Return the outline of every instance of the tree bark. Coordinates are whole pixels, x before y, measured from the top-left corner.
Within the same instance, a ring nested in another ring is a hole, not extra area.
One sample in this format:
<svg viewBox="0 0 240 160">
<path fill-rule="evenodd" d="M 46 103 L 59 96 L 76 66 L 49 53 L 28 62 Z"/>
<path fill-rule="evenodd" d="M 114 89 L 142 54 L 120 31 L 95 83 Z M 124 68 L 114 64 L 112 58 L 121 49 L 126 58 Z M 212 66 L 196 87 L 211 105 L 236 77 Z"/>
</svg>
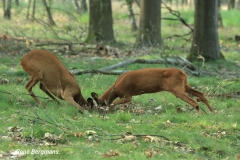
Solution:
<svg viewBox="0 0 240 160">
<path fill-rule="evenodd" d="M 81 7 L 81 12 L 87 12 L 87 5 L 86 0 L 81 0 L 81 5 L 80 9 Z"/>
<path fill-rule="evenodd" d="M 133 32 L 137 30 L 136 20 L 134 14 L 132 7 L 132 5 L 133 1 L 131 0 L 127 0 L 127 4 L 129 13 L 129 17 L 131 24 L 131 29 Z"/>
<path fill-rule="evenodd" d="M 32 14 L 32 20 L 33 22 L 35 18 L 35 14 L 36 4 L 36 0 L 33 0 Z"/>
<path fill-rule="evenodd" d="M 188 57 L 189 60 L 193 60 L 197 59 L 197 57 L 201 55 L 202 56 L 207 60 L 214 60 L 218 59 L 223 58 L 223 57 L 220 52 L 219 40 L 218 35 L 218 0 L 195 0 L 195 7 L 194 22 L 194 26 L 193 39 L 191 48 L 190 53 L 191 53 Z"/>
<path fill-rule="evenodd" d="M 144 47 L 153 47 L 160 46 L 162 45 L 161 28 L 161 9 L 160 4 L 161 6 L 161 0 L 141 0 L 140 9 L 140 15 L 139 28 L 139 32 L 137 38 L 136 37 L 135 47 L 139 48 Z"/>
<path fill-rule="evenodd" d="M 52 26 L 56 25 L 52 17 L 51 11 L 50 8 L 47 3 L 46 0 L 42 0 L 43 3 L 47 13 L 48 17 L 48 21 L 51 26 Z"/>
<path fill-rule="evenodd" d="M 86 0 L 81 0 L 81 5 L 79 5 L 78 0 L 74 0 L 73 3 L 74 1 L 74 5 L 76 9 L 76 11 L 79 15 L 80 14 L 84 12 L 87 12 L 87 7 Z"/>
<path fill-rule="evenodd" d="M 90 15 L 88 36 L 86 40 L 86 43 L 110 43 L 115 42 L 114 34 L 113 29 L 112 9 L 111 6 L 111 0 L 91 0 L 89 1 L 90 7 Z"/>
<path fill-rule="evenodd" d="M 4 19 L 11 19 L 11 0 L 3 0 L 3 7 L 4 15 Z"/>
<path fill-rule="evenodd" d="M 218 26 L 222 28 L 223 28 L 223 24 L 222 17 L 220 12 L 221 8 L 221 0 L 218 0 Z"/>
<path fill-rule="evenodd" d="M 78 0 L 74 0 L 73 2 L 76 9 L 76 12 L 79 14 L 81 14 L 81 10 L 79 4 L 78 5 Z"/>
<path fill-rule="evenodd" d="M 15 0 L 15 3 L 18 8 L 20 5 L 19 0 Z"/>
<path fill-rule="evenodd" d="M 228 0 L 228 10 L 231 10 L 235 8 L 235 0 Z"/>
<path fill-rule="evenodd" d="M 29 0 L 28 3 L 27 11 L 27 15 L 26 18 L 28 19 L 30 14 L 29 14 L 31 6 L 31 4 L 32 0 Z"/>
</svg>

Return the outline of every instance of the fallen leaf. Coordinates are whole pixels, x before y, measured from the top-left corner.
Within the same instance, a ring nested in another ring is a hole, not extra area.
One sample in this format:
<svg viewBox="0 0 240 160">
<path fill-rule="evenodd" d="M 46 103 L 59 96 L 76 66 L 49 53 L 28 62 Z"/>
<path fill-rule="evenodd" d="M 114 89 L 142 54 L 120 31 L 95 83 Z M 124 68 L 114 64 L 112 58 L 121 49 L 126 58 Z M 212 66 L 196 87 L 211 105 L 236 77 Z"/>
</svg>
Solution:
<svg viewBox="0 0 240 160">
<path fill-rule="evenodd" d="M 120 153 L 116 150 L 111 150 L 103 154 L 103 157 L 110 158 L 108 157 L 113 157 L 120 156 Z"/>
<path fill-rule="evenodd" d="M 82 132 L 79 133 L 75 132 L 74 135 L 76 137 L 80 137 L 84 136 L 84 133 Z"/>
<path fill-rule="evenodd" d="M 12 126 L 14 127 L 10 126 L 12 127 L 8 127 L 8 131 L 11 132 L 19 132 L 24 128 L 22 128 L 18 126 Z"/>
<path fill-rule="evenodd" d="M 160 140 L 160 138 L 153 136 L 144 136 L 143 139 L 145 141 L 150 142 L 148 141 L 153 142 L 159 142 Z"/>
<path fill-rule="evenodd" d="M 130 141 L 136 140 L 136 136 L 132 135 L 125 135 L 127 136 L 123 136 L 123 138 L 116 140 L 118 141 L 116 142 L 121 144 L 125 142 Z"/>
<path fill-rule="evenodd" d="M 95 135 L 97 133 L 95 131 L 91 130 L 87 130 L 86 132 L 85 130 L 85 134 L 90 135 Z"/>
</svg>

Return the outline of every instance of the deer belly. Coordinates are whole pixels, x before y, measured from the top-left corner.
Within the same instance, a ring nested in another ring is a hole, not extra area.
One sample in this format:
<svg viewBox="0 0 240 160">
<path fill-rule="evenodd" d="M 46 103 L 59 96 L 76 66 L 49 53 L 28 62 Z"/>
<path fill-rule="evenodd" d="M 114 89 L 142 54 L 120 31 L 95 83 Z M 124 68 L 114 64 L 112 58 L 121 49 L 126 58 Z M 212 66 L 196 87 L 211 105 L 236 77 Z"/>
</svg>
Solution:
<svg viewBox="0 0 240 160">
<path fill-rule="evenodd" d="M 160 89 L 156 87 L 157 88 L 145 88 L 134 90 L 132 91 L 132 95 L 139 95 L 144 94 L 155 93 L 160 91 Z"/>
</svg>

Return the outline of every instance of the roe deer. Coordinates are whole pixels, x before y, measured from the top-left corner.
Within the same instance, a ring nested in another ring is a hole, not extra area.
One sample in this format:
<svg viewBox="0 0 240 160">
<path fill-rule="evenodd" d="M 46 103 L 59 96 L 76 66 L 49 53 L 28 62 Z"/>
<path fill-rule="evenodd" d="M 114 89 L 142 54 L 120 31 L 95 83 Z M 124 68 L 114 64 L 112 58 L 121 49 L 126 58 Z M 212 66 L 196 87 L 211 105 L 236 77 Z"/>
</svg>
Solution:
<svg viewBox="0 0 240 160">
<path fill-rule="evenodd" d="M 200 92 L 192 88 L 187 82 L 187 75 L 182 71 L 178 69 L 174 68 L 168 68 L 164 69 L 156 68 L 148 68 L 144 69 L 141 69 L 124 73 L 118 78 L 114 84 L 107 89 L 103 95 L 99 98 L 97 93 L 93 92 L 91 94 L 93 98 L 97 103 L 99 105 L 106 105 L 110 104 L 110 109 L 114 106 L 120 104 L 126 103 L 131 101 L 133 96 L 143 94 L 160 92 L 161 91 L 166 91 L 170 92 L 176 96 L 189 104 L 195 108 L 200 112 L 199 106 L 196 101 L 189 97 L 188 94 L 196 96 L 201 101 L 207 105 L 208 109 L 212 112 L 214 112 L 213 108 L 209 104 L 203 93 Z M 114 101 L 117 97 L 121 98 L 115 101 Z"/>
<path fill-rule="evenodd" d="M 25 87 L 30 94 L 35 100 L 38 104 L 42 104 L 41 103 L 32 91 L 32 88 L 40 81 L 40 89 L 42 90 L 50 97 L 55 101 L 59 103 L 57 99 L 54 96 L 58 97 L 59 99 L 63 99 L 75 107 L 79 109 L 80 112 L 83 112 L 84 108 L 83 107 L 94 105 L 91 101 L 87 102 L 81 94 L 81 90 L 75 78 L 65 67 L 57 57 L 52 53 L 48 51 L 44 50 L 32 50 L 23 57 L 21 61 L 21 65 L 24 70 L 29 74 L 30 78 Z"/>
</svg>

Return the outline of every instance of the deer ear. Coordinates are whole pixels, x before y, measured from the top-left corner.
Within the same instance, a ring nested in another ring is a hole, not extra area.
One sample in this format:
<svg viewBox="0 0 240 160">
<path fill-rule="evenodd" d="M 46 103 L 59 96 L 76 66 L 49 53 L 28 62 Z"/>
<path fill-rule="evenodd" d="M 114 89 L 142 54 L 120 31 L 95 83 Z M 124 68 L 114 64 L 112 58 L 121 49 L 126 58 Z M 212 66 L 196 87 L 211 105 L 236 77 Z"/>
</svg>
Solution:
<svg viewBox="0 0 240 160">
<path fill-rule="evenodd" d="M 92 109 L 94 105 L 92 98 L 88 98 L 87 101 L 90 105 L 91 110 Z"/>
</svg>

